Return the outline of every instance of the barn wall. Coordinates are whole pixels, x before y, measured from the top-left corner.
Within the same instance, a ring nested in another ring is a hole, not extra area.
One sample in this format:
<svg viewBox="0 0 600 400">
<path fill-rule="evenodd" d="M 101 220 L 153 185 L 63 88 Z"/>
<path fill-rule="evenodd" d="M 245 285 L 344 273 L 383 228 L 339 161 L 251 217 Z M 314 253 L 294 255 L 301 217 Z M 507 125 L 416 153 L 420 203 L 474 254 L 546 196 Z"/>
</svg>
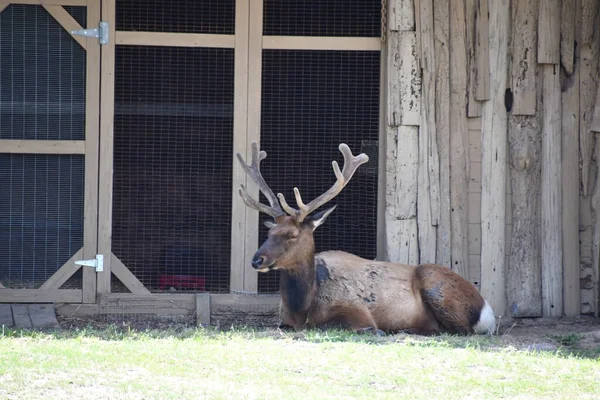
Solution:
<svg viewBox="0 0 600 400">
<path fill-rule="evenodd" d="M 445 264 L 474 283 L 492 304 L 497 314 L 518 317 L 555 316 L 598 313 L 598 267 L 600 259 L 600 193 L 595 161 L 600 155 L 600 142 L 595 139 L 600 130 L 600 30 L 600 14 L 597 0 L 388 0 L 386 20 L 387 83 L 386 126 L 386 167 L 385 256 L 390 260 L 407 263 L 434 262 Z"/>
</svg>

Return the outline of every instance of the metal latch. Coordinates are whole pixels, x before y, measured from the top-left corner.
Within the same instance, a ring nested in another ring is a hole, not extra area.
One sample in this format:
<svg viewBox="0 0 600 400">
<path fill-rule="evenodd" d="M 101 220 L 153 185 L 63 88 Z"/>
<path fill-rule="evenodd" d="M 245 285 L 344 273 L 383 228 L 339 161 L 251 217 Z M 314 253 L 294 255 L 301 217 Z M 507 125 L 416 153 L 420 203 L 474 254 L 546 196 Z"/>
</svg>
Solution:
<svg viewBox="0 0 600 400">
<path fill-rule="evenodd" d="M 79 35 L 88 37 L 99 38 L 100 40 L 100 44 L 108 44 L 109 38 L 109 27 L 108 22 L 100 21 L 99 28 L 88 29 L 76 30 L 71 31 L 71 34 L 75 35 Z"/>
<path fill-rule="evenodd" d="M 85 260 L 75 261 L 76 266 L 77 265 L 83 266 L 94 267 L 96 271 L 97 272 L 102 272 L 103 270 L 103 255 L 101 254 L 97 254 L 95 259 L 89 260 Z"/>
</svg>

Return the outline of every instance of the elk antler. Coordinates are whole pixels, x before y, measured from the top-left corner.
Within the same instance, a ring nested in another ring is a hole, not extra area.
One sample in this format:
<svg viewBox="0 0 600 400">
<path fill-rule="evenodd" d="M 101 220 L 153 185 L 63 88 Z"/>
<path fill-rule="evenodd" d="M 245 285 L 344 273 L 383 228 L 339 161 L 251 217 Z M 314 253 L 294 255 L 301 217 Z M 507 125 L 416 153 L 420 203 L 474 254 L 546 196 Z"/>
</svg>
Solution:
<svg viewBox="0 0 600 400">
<path fill-rule="evenodd" d="M 259 152 L 257 143 L 253 141 L 252 144 L 252 160 L 250 165 L 246 164 L 240 153 L 236 154 L 243 168 L 252 178 L 258 186 L 260 191 L 264 194 L 270 203 L 270 207 L 250 197 L 244 185 L 241 185 L 239 192 L 243 200 L 246 205 L 270 216 L 276 218 L 285 214 L 278 202 L 276 197 L 273 192 L 266 183 L 260 171 L 260 162 L 267 157 L 267 153 L 264 150 Z"/>
<path fill-rule="evenodd" d="M 341 173 L 338 164 L 335 160 L 332 163 L 333 169 L 337 179 L 331 188 L 308 204 L 304 204 L 300 195 L 298 188 L 294 188 L 295 199 L 299 209 L 294 209 L 288 205 L 283 194 L 278 192 L 279 199 L 284 210 L 289 214 L 296 217 L 298 222 L 302 222 L 309 214 L 338 195 L 350 180 L 357 169 L 361 165 L 368 162 L 369 158 L 366 154 L 362 153 L 354 157 L 350 149 L 345 143 L 339 144 L 339 149 L 342 153 L 344 157 L 344 166 Z"/>
</svg>

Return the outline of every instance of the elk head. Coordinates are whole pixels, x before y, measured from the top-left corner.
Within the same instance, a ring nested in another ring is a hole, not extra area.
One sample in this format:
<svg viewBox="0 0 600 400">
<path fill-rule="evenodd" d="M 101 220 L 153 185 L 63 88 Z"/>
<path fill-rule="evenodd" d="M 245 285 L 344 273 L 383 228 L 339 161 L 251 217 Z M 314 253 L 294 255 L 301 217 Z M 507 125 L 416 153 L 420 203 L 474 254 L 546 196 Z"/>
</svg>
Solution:
<svg viewBox="0 0 600 400">
<path fill-rule="evenodd" d="M 238 158 L 243 168 L 256 183 L 269 202 L 269 206 L 263 204 L 249 196 L 243 184 L 239 191 L 240 195 L 247 206 L 271 216 L 274 221 L 268 221 L 264 224 L 270 228 L 267 239 L 257 251 L 252 260 L 252 266 L 260 272 L 266 272 L 277 269 L 292 269 L 295 265 L 307 261 L 313 263 L 315 248 L 313 234 L 314 230 L 324 222 L 328 216 L 332 213 L 336 206 L 330 208 L 311 215 L 314 211 L 337 196 L 347 184 L 359 166 L 369 161 L 368 155 L 362 153 L 355 157 L 348 146 L 343 143 L 338 146 L 344 157 L 344 164 L 342 172 L 336 161 L 331 162 L 337 179 L 330 189 L 307 204 L 303 202 L 297 187 L 293 188 L 298 209 L 293 208 L 287 203 L 283 194 L 278 193 L 277 198 L 264 180 L 260 171 L 260 163 L 268 154 L 264 151 L 259 152 L 257 143 L 252 141 L 252 160 L 250 165 L 246 164 L 241 155 L 237 153 Z"/>
</svg>

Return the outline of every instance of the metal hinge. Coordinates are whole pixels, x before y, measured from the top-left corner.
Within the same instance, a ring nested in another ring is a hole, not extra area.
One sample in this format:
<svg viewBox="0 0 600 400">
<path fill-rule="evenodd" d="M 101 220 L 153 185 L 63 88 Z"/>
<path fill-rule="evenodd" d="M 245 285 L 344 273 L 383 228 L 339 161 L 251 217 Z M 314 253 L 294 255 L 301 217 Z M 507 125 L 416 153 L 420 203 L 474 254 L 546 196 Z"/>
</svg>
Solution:
<svg viewBox="0 0 600 400">
<path fill-rule="evenodd" d="M 85 260 L 75 261 L 76 265 L 92 267 L 95 268 L 96 272 L 102 272 L 103 270 L 103 255 L 101 254 L 97 254 L 95 259 L 89 260 Z"/>
<path fill-rule="evenodd" d="M 100 40 L 100 44 L 108 44 L 109 38 L 109 27 L 108 22 L 100 21 L 99 28 L 88 29 L 76 30 L 71 31 L 71 34 L 75 35 L 79 35 L 88 37 L 99 38 Z"/>
</svg>

